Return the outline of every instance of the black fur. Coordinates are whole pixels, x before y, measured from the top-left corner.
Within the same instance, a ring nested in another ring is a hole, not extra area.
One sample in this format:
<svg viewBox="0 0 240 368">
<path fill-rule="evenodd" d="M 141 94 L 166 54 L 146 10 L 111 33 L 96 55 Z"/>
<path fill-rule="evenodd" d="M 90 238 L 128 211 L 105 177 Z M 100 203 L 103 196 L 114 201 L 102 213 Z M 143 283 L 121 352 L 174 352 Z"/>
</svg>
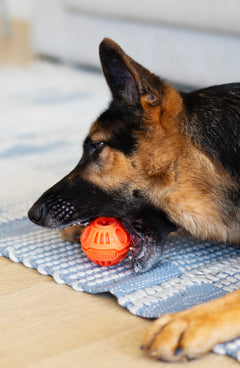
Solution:
<svg viewBox="0 0 240 368">
<path fill-rule="evenodd" d="M 240 83 L 228 84 L 215 86 L 195 91 L 184 95 L 184 100 L 188 122 L 186 125 L 187 129 L 187 134 L 191 136 L 192 141 L 197 145 L 199 149 L 203 151 L 211 158 L 213 162 L 221 162 L 224 168 L 233 175 L 235 179 L 239 182 L 240 178 L 240 94 Z"/>
<path fill-rule="evenodd" d="M 137 131 L 141 129 L 141 118 L 142 112 L 141 108 L 126 106 L 123 110 L 119 102 L 114 101 L 113 100 L 106 111 L 102 113 L 98 119 L 98 123 L 101 129 L 107 132 L 111 132 L 112 138 L 106 142 L 110 147 L 120 151 L 126 155 L 126 156 L 130 156 L 134 150 L 137 142 L 133 131 Z"/>
</svg>

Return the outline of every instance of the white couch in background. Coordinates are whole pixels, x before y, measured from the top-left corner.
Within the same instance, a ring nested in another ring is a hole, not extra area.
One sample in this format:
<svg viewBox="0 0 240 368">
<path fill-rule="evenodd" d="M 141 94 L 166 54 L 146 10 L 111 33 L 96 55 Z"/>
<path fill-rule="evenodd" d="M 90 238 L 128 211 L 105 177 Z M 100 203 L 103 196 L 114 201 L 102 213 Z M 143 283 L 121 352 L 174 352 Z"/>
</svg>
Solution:
<svg viewBox="0 0 240 368">
<path fill-rule="evenodd" d="M 36 53 L 59 58 L 64 61 L 83 64 L 95 67 L 99 67 L 98 46 L 103 37 L 109 37 L 120 43 L 123 49 L 138 61 L 156 73 L 177 83 L 202 86 L 218 83 L 240 81 L 240 0 L 102 0 L 35 0 L 33 28 L 33 47 Z"/>
</svg>

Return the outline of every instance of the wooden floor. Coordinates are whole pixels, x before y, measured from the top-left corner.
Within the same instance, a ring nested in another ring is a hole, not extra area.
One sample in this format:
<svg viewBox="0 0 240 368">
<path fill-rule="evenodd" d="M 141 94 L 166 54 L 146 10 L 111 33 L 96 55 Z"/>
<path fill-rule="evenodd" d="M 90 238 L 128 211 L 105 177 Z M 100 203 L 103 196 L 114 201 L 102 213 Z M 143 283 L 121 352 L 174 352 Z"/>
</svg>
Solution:
<svg viewBox="0 0 240 368">
<path fill-rule="evenodd" d="M 158 368 L 168 367 L 175 368 L 209 368 L 215 367 L 222 368 L 239 367 L 238 363 L 231 359 L 212 354 L 198 360 L 183 364 L 172 364 L 155 362 L 145 358 L 139 348 L 143 335 L 151 322 L 134 316 L 118 305 L 115 299 L 109 295 L 89 295 L 85 293 L 75 292 L 69 287 L 56 284 L 52 278 L 40 275 L 35 271 L 0 257 L 0 367 L 5 368 L 62 368 L 86 368 L 113 368 L 149 368 L 153 367 Z M 0 66 L 8 64 L 22 64 L 30 62 L 34 59 L 29 47 L 29 27 L 25 24 L 15 22 L 10 38 L 6 40 L 0 39 Z"/>
</svg>

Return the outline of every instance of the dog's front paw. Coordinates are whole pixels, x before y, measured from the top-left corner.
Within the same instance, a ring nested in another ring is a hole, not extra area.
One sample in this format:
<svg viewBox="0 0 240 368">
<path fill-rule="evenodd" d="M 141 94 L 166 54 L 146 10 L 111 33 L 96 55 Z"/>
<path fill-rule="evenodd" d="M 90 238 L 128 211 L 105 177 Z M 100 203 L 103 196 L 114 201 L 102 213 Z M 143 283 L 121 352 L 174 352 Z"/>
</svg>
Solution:
<svg viewBox="0 0 240 368">
<path fill-rule="evenodd" d="M 174 362 L 175 361 L 183 361 L 197 357 L 212 349 L 205 346 L 206 341 L 204 340 L 202 332 L 203 327 L 195 325 L 194 321 L 180 313 L 174 314 L 167 314 L 155 321 L 153 325 L 147 333 L 145 337 L 144 342 L 141 349 L 146 351 L 147 355 L 152 358 L 161 360 Z"/>
<path fill-rule="evenodd" d="M 80 236 L 83 231 L 85 228 L 84 226 L 76 225 L 78 226 L 73 226 L 65 229 L 61 231 L 61 236 L 64 241 L 69 241 L 73 243 L 80 243 Z"/>
<path fill-rule="evenodd" d="M 240 291 L 236 292 L 223 297 L 201 305 L 196 306 L 191 309 L 172 314 L 167 314 L 155 321 L 147 333 L 142 346 L 147 355 L 155 359 L 166 361 L 183 361 L 199 357 L 210 351 L 216 344 L 229 341 L 240 335 L 240 312 L 239 307 Z"/>
</svg>

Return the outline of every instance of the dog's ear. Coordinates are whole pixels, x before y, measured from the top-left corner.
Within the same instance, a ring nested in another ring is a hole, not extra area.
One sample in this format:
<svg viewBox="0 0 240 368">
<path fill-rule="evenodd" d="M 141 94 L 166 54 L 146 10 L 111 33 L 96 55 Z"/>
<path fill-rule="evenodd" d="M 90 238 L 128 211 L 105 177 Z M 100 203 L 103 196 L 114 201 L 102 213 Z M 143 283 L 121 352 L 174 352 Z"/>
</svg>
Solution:
<svg viewBox="0 0 240 368">
<path fill-rule="evenodd" d="M 101 42 L 99 49 L 100 58 L 104 74 L 114 99 L 122 101 L 126 103 L 135 105 L 141 103 L 140 99 L 143 95 L 145 99 L 150 105 L 157 105 L 160 99 L 159 92 L 155 85 L 159 84 L 160 79 L 151 73 L 127 55 L 124 52 L 119 45 L 110 39 L 106 38 Z"/>
</svg>

